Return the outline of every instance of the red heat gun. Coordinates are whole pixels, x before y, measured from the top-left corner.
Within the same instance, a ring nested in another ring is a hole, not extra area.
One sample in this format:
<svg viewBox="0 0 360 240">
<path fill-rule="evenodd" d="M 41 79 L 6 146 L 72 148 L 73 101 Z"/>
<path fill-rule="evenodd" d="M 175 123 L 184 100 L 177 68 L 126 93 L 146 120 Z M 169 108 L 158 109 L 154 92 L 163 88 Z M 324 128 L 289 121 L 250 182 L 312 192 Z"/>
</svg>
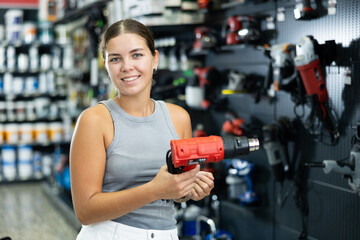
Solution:
<svg viewBox="0 0 360 240">
<path fill-rule="evenodd" d="M 206 137 L 199 137 L 175 140 L 171 140 L 170 145 L 171 149 L 167 153 L 166 159 L 169 173 L 176 174 L 188 171 L 195 168 L 196 164 L 215 163 L 224 159 L 233 158 L 240 155 L 245 155 L 252 151 L 259 150 L 259 140 L 256 138 L 248 138 L 245 136 L 225 136 L 223 137 L 211 135 Z"/>
</svg>

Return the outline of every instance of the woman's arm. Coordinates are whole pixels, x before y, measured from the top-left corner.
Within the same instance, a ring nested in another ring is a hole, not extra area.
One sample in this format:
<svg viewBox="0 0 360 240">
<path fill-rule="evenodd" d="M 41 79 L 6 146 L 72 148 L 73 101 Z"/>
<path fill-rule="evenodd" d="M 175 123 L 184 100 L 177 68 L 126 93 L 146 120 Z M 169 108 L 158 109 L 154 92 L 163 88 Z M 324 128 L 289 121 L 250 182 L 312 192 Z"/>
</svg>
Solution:
<svg viewBox="0 0 360 240">
<path fill-rule="evenodd" d="M 98 222 L 117 218 L 158 199 L 168 199 L 177 198 L 189 194 L 194 185 L 198 168 L 186 174 L 175 176 L 167 172 L 166 165 L 161 168 L 159 172 L 153 180 L 147 183 L 137 187 L 116 192 L 106 193 L 102 193 L 102 186 L 105 169 L 106 155 L 106 149 L 110 142 L 113 136 L 113 127 L 111 117 L 105 106 L 98 105 L 84 111 L 79 118 L 74 133 L 70 149 L 71 190 L 75 212 L 80 222 L 85 225 Z"/>
</svg>

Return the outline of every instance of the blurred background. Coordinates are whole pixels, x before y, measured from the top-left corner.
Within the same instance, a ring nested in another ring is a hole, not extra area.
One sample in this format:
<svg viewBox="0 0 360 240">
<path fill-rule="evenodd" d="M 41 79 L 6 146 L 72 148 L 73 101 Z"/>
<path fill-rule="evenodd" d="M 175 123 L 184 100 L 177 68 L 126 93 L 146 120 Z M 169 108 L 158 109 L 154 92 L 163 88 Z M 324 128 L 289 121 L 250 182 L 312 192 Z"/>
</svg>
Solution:
<svg viewBox="0 0 360 240">
<path fill-rule="evenodd" d="M 271 240 L 294 239 L 359 239 L 360 205 L 360 121 L 360 71 L 359 30 L 360 2 L 356 0 L 217 0 L 163 0 L 0 0 L 0 239 L 75 239 L 81 226 L 76 218 L 72 207 L 69 168 L 69 147 L 75 123 L 82 110 L 102 100 L 114 97 L 116 93 L 102 64 L 103 60 L 97 49 L 99 40 L 105 28 L 113 22 L 127 18 L 133 18 L 149 26 L 154 35 L 156 47 L 160 54 L 159 66 L 154 76 L 152 97 L 183 106 L 190 114 L 195 137 L 214 135 L 225 136 L 244 136 L 260 139 L 260 150 L 247 155 L 212 163 L 202 164 L 202 168 L 215 174 L 215 185 L 211 195 L 201 201 L 176 204 L 180 239 L 267 239 Z"/>
</svg>

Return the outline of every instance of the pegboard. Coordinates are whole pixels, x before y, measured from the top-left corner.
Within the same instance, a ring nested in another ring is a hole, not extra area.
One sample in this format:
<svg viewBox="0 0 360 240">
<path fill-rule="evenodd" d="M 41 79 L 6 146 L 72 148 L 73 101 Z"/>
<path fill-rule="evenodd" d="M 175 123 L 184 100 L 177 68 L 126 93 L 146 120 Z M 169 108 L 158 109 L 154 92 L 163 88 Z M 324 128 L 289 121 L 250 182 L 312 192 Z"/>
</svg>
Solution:
<svg viewBox="0 0 360 240">
<path fill-rule="evenodd" d="M 326 67 L 326 81 L 331 105 L 338 117 L 339 127 L 341 136 L 337 146 L 329 146 L 317 141 L 304 130 L 297 133 L 297 139 L 290 147 L 290 155 L 298 162 L 330 160 L 339 160 L 349 155 L 351 147 L 351 139 L 356 129 L 357 124 L 360 119 L 360 2 L 356 0 L 343 1 L 337 0 L 336 15 L 325 15 L 315 19 L 307 20 L 295 20 L 293 13 L 295 1 L 278 0 L 262 4 L 260 8 L 261 14 L 275 16 L 279 8 L 284 9 L 285 21 L 276 22 L 276 37 L 268 40 L 270 44 L 285 43 L 295 44 L 304 36 L 311 35 L 322 45 L 328 40 L 336 40 L 336 59 L 331 65 Z M 308 223 L 307 227 L 308 239 L 331 240 L 345 239 L 350 240 L 360 239 L 360 231 L 358 227 L 360 220 L 360 197 L 352 192 L 346 180 L 336 173 L 325 174 L 322 169 L 311 168 L 306 170 L 303 177 L 305 181 L 303 185 L 308 206 Z M 252 160 L 263 172 L 253 181 L 266 202 L 262 204 L 260 208 L 265 213 L 257 212 L 257 218 L 252 215 L 249 222 L 245 225 L 247 214 L 240 216 L 245 211 L 253 211 L 240 206 L 234 209 L 234 205 L 223 204 L 222 228 L 232 230 L 237 239 L 258 239 L 259 235 L 258 231 L 251 232 L 236 228 L 246 225 L 246 229 L 258 229 L 261 225 L 267 237 L 262 239 L 281 239 L 297 238 L 302 230 L 302 221 L 299 209 L 294 198 L 295 189 L 290 180 L 286 181 L 283 188 L 291 193 L 281 209 L 277 204 L 273 193 L 279 190 L 279 186 L 273 183 L 265 152 L 260 150 L 257 154 L 251 155 L 246 159 Z M 252 95 L 234 95 L 228 97 L 228 107 L 236 112 L 247 120 L 253 115 L 268 125 L 284 115 L 294 120 L 294 105 L 287 92 L 278 92 L 276 102 L 270 102 L 263 97 L 258 103 L 254 103 Z M 268 66 L 268 60 L 260 50 L 249 47 L 228 52 L 220 52 L 209 54 L 206 58 L 206 65 L 213 65 L 222 70 L 231 68 L 246 73 L 257 73 L 266 75 Z M 245 14 L 247 10 L 239 7 L 226 10 L 224 17 L 238 13 Z M 218 127 L 224 119 L 223 112 L 214 112 L 213 115 Z M 351 84 L 345 84 L 344 70 L 351 70 Z M 273 224 L 264 224 L 264 219 L 271 220 Z M 329 1 L 319 1 L 326 7 Z M 304 107 L 305 115 L 310 111 L 308 107 Z M 231 215 L 240 214 L 237 218 Z M 302 154 L 297 154 L 298 149 Z M 269 212 L 274 214 L 269 217 Z M 236 223 L 237 219 L 242 222 Z"/>
</svg>

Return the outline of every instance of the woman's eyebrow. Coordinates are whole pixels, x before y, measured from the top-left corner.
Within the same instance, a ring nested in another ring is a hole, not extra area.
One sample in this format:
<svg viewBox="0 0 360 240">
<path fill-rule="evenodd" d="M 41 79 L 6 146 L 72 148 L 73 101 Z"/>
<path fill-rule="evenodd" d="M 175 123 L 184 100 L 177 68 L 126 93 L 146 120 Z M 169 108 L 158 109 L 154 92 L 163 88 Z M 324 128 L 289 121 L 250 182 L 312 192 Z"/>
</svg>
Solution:
<svg viewBox="0 0 360 240">
<path fill-rule="evenodd" d="M 141 48 L 136 48 L 132 50 L 131 49 L 130 53 L 139 52 L 137 51 L 142 51 L 145 49 Z M 109 57 L 116 56 L 121 56 L 121 54 L 117 53 L 109 53 L 108 55 Z"/>
<path fill-rule="evenodd" d="M 120 56 L 120 54 L 114 53 L 109 53 L 108 55 L 109 57 L 114 56 Z"/>
<path fill-rule="evenodd" d="M 139 51 L 143 51 L 145 49 L 141 48 L 137 48 L 132 50 L 129 52 L 131 53 Z"/>
</svg>

